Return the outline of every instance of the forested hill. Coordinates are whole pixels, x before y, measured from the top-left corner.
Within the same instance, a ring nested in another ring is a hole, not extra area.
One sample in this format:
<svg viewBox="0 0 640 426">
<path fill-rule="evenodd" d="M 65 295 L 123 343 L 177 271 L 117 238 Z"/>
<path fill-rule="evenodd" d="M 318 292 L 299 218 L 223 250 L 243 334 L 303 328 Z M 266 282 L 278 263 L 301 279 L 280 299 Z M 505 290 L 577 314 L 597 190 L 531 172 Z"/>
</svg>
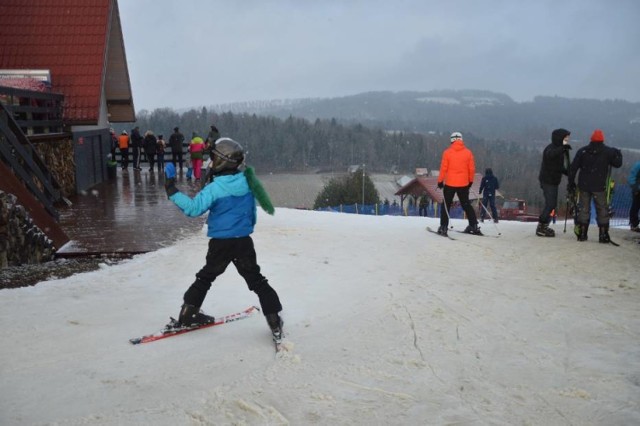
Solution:
<svg viewBox="0 0 640 426">
<path fill-rule="evenodd" d="M 640 149 L 640 104 L 619 100 L 605 100 L 573 99 L 539 96 L 531 102 L 515 102 L 507 95 L 488 91 L 468 90 L 459 91 L 443 90 L 426 92 L 371 92 L 338 98 L 316 99 L 301 99 L 289 101 L 243 103 L 213 106 L 213 110 L 254 113 L 285 118 L 291 116 L 305 118 L 309 120 L 334 118 L 345 123 L 359 123 L 366 126 L 422 133 L 434 132 L 447 134 L 455 130 L 472 134 L 483 139 L 512 141 L 518 143 L 548 143 L 551 130 L 562 127 L 571 131 L 573 140 L 577 143 L 586 143 L 595 127 L 603 129 L 608 144 L 620 147 Z"/>
</svg>

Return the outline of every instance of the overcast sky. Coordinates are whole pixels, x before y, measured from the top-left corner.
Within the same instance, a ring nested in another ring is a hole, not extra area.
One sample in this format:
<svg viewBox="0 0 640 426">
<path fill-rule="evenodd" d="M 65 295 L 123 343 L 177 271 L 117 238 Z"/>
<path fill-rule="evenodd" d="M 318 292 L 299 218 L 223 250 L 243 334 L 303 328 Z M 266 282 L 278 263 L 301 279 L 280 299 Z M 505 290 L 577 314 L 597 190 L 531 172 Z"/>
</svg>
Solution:
<svg viewBox="0 0 640 426">
<path fill-rule="evenodd" d="M 517 101 L 528 101 L 539 95 L 555 95 L 572 98 L 619 99 L 640 102 L 640 0 L 481 0 L 416 1 L 254 0 L 118 0 L 135 105 L 137 110 L 168 106 L 177 108 L 243 101 L 319 97 L 336 97 L 371 91 L 389 90 L 482 89 L 505 93 Z"/>
</svg>

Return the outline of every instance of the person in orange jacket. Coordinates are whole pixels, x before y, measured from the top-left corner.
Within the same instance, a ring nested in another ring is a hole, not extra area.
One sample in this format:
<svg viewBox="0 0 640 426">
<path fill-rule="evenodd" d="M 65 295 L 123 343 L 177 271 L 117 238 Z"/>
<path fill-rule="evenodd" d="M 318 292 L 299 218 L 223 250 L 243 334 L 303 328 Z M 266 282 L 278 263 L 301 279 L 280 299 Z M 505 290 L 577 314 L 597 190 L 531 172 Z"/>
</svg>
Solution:
<svg viewBox="0 0 640 426">
<path fill-rule="evenodd" d="M 119 149 L 121 153 L 121 166 L 122 170 L 128 170 L 129 144 L 129 137 L 126 131 L 122 131 L 121 135 L 118 137 L 118 141 Z"/>
<path fill-rule="evenodd" d="M 453 132 L 450 137 L 451 143 L 450 147 L 445 150 L 442 157 L 437 186 L 443 190 L 444 202 L 445 211 L 440 213 L 440 226 L 437 232 L 442 235 L 447 235 L 449 220 L 449 212 L 455 195 L 457 194 L 459 201 L 467 216 L 470 225 L 463 232 L 478 235 L 482 235 L 478 226 L 477 218 L 474 210 L 469 200 L 469 190 L 473 183 L 475 172 L 475 164 L 473 154 L 469 149 L 465 147 L 462 136 L 460 132 Z"/>
</svg>

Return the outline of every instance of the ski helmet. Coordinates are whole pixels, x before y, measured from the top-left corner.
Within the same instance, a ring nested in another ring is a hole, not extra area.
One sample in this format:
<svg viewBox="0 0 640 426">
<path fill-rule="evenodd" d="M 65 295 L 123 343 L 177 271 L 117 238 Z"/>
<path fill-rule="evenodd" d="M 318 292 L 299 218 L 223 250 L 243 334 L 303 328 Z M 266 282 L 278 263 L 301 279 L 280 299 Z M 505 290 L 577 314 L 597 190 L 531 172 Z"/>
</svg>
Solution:
<svg viewBox="0 0 640 426">
<path fill-rule="evenodd" d="M 459 132 L 453 132 L 450 137 L 450 141 L 453 142 L 456 140 L 462 140 L 462 134 Z"/>
<path fill-rule="evenodd" d="M 235 170 L 244 162 L 244 152 L 242 146 L 237 142 L 230 138 L 225 137 L 216 140 L 211 151 L 212 157 L 212 168 L 214 173 L 219 173 L 226 170 Z"/>
</svg>

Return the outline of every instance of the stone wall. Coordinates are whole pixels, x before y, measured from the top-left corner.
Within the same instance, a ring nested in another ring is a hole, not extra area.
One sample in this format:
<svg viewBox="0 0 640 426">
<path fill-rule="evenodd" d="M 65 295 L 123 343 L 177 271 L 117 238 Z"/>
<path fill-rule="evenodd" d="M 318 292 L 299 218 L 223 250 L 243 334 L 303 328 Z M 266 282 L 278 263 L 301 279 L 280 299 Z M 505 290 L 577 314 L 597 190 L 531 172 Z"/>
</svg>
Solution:
<svg viewBox="0 0 640 426">
<path fill-rule="evenodd" d="M 51 240 L 34 224 L 25 208 L 17 203 L 17 197 L 11 194 L 0 191 L 0 268 L 25 264 L 32 264 L 45 262 L 53 259 L 55 251 Z"/>
</svg>

